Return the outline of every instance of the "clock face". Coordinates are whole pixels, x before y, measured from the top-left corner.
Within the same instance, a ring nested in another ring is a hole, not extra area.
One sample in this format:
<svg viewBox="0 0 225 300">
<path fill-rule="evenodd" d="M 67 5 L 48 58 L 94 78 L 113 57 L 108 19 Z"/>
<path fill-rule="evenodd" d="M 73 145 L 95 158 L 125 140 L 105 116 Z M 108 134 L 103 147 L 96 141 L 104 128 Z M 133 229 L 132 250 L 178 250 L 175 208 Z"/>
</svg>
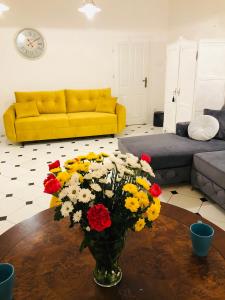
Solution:
<svg viewBox="0 0 225 300">
<path fill-rule="evenodd" d="M 25 57 L 31 59 L 36 59 L 40 57 L 44 52 L 45 48 L 45 41 L 41 34 L 37 31 L 33 29 L 23 29 L 17 34 L 16 41 L 16 46 L 19 52 Z"/>
</svg>

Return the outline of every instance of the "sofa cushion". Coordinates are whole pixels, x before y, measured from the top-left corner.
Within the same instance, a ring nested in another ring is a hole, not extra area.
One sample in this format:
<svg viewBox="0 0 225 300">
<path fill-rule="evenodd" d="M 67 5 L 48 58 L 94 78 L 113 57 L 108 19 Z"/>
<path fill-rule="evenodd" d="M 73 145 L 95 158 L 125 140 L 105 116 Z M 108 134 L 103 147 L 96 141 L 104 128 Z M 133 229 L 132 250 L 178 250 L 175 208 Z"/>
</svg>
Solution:
<svg viewBox="0 0 225 300">
<path fill-rule="evenodd" d="M 15 107 L 16 113 L 17 118 L 21 118 L 32 117 L 39 116 L 39 111 L 38 113 L 37 105 L 35 101 L 28 101 L 30 102 L 19 103 L 15 103 Z"/>
<path fill-rule="evenodd" d="M 214 182 L 221 187 L 225 189 L 225 151 L 214 151 L 216 152 L 199 153 L 194 155 L 193 164 L 194 169 L 196 170 Z"/>
<path fill-rule="evenodd" d="M 205 115 L 209 115 L 214 117 L 218 120 L 219 124 L 219 130 L 215 138 L 225 140 L 225 110 L 217 110 L 205 109 L 204 112 Z"/>
<path fill-rule="evenodd" d="M 110 97 L 104 98 L 106 97 L 102 97 L 97 100 L 96 111 L 97 112 L 103 112 L 108 113 L 115 114 L 115 110 L 117 101 L 117 98 L 115 97 Z"/>
<path fill-rule="evenodd" d="M 196 120 L 191 121 L 188 127 L 188 133 L 189 137 L 195 140 L 202 141 L 206 141 L 211 139 L 215 137 L 219 130 L 219 123 L 217 119 L 212 116 L 206 115 L 201 115 L 203 116 L 199 116 Z"/>
<path fill-rule="evenodd" d="M 116 114 L 103 113 L 93 112 L 80 112 L 76 113 L 68 113 L 69 126 L 76 127 L 94 126 L 98 127 L 99 126 L 103 126 L 109 124 L 117 125 L 117 118 Z"/>
<path fill-rule="evenodd" d="M 67 114 L 43 114 L 36 117 L 30 117 L 26 118 L 16 119 L 15 124 L 16 131 L 22 131 L 29 130 L 32 128 L 33 130 L 37 130 L 49 128 L 51 131 L 51 128 L 64 128 L 69 126 Z"/>
<path fill-rule="evenodd" d="M 65 90 L 67 107 L 67 112 L 71 113 L 76 112 L 91 112 L 96 110 L 97 100 L 101 97 L 105 97 L 103 98 L 110 97 L 111 95 L 111 91 L 110 87 L 109 89 L 89 90 Z"/>
<path fill-rule="evenodd" d="M 152 167 L 157 170 L 158 169 L 163 169 L 186 166 L 191 165 L 193 158 L 193 154 L 197 153 L 214 151 L 225 150 L 225 141 L 215 139 L 208 141 L 198 141 L 168 133 L 169 134 L 164 134 L 150 135 L 134 137 L 124 138 L 120 138 L 118 142 L 119 149 L 124 153 L 129 152 L 139 157 L 144 152 L 152 156 Z"/>
<path fill-rule="evenodd" d="M 19 103 L 23 102 L 36 101 L 39 113 L 42 114 L 49 114 L 54 113 L 52 114 L 59 113 L 65 113 L 66 111 L 65 91 L 64 93 L 63 89 L 62 91 L 50 91 L 30 92 L 15 92 L 16 102 Z"/>
</svg>

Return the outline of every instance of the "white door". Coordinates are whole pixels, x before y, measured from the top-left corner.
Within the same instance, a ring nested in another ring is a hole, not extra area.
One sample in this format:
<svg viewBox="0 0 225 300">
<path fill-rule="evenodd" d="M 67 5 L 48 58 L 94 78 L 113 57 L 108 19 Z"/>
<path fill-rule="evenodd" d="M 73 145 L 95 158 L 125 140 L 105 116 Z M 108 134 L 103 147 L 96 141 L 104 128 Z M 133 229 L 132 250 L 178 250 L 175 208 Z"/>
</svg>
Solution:
<svg viewBox="0 0 225 300">
<path fill-rule="evenodd" d="M 225 41 L 207 40 L 203 40 L 199 42 L 198 61 L 198 67 L 196 83 L 195 108 L 195 116 L 202 115 L 204 108 L 215 109 L 220 109 L 224 105 L 225 87 Z"/>
<path fill-rule="evenodd" d="M 164 130 L 167 132 L 175 132 L 176 128 L 176 107 L 177 93 L 176 93 L 178 85 L 179 69 L 179 68 L 180 46 L 178 42 L 167 47 L 167 55 L 166 76 L 165 98 L 164 120 Z"/>
<path fill-rule="evenodd" d="M 192 117 L 194 98 L 195 84 L 197 60 L 197 42 L 188 42 L 181 43 L 180 52 L 180 57 L 179 74 L 177 94 L 176 117 L 176 123 L 180 122 L 184 122 L 191 121 Z"/>
<path fill-rule="evenodd" d="M 131 39 L 133 40 L 120 42 L 117 47 L 116 58 L 117 63 L 116 78 L 117 92 L 120 102 L 126 106 L 127 112 L 127 124 L 142 124 L 147 122 L 147 101 L 149 101 L 149 73 L 150 51 L 150 45 L 149 41 L 145 40 L 135 40 Z"/>
</svg>

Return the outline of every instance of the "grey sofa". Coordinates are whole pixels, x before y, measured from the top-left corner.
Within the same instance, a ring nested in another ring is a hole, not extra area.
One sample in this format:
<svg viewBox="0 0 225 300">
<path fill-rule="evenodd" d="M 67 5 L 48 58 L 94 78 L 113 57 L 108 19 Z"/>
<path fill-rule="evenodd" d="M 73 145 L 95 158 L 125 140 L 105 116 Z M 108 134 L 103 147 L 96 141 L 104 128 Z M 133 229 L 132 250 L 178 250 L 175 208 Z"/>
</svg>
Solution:
<svg viewBox="0 0 225 300">
<path fill-rule="evenodd" d="M 156 180 L 160 185 L 171 184 L 175 184 L 185 182 L 191 183 L 195 187 L 199 189 L 210 198 L 215 201 L 225 209 L 225 140 L 214 139 L 204 142 L 190 139 L 187 135 L 187 131 L 188 123 L 177 124 L 177 130 L 176 134 L 162 134 L 145 136 L 122 138 L 118 141 L 119 150 L 124 153 L 130 152 L 139 157 L 144 152 L 152 156 L 152 166 L 156 175 Z"/>
<path fill-rule="evenodd" d="M 191 182 L 192 186 L 200 190 L 211 199 L 218 203 L 222 207 L 225 209 L 225 151 L 214 151 L 216 152 L 200 153 L 194 155 L 193 162 L 191 178 Z"/>
</svg>

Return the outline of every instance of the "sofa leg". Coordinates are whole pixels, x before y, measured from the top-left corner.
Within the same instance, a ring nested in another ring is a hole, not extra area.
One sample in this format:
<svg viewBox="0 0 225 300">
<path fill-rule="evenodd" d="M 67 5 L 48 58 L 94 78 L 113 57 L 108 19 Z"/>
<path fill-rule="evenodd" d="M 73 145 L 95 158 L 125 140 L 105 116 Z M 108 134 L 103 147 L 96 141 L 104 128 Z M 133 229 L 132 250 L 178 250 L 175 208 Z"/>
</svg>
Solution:
<svg viewBox="0 0 225 300">
<path fill-rule="evenodd" d="M 115 138 L 115 134 L 111 134 L 111 136 L 110 134 L 111 138 Z"/>
<path fill-rule="evenodd" d="M 23 142 L 21 142 L 21 146 L 24 147 L 25 145 L 25 143 Z"/>
</svg>

